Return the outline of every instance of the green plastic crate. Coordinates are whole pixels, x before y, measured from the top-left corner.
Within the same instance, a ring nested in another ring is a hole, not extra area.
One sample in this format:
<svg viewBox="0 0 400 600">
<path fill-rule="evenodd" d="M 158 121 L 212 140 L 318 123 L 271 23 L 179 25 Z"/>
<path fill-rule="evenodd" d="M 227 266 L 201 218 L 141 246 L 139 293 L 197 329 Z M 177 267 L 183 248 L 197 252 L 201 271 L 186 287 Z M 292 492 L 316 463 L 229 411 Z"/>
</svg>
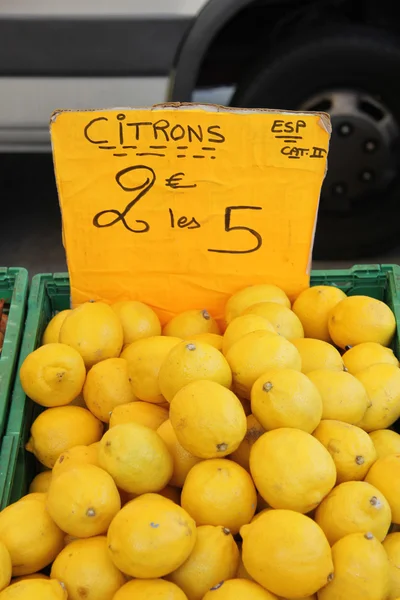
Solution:
<svg viewBox="0 0 400 600">
<path fill-rule="evenodd" d="M 3 347 L 0 357 L 0 439 L 3 434 L 6 426 L 9 407 L 14 383 L 14 379 L 20 348 L 26 311 L 26 304 L 28 289 L 28 274 L 25 268 L 0 268 L 0 299 L 5 299 L 5 304 L 4 311 L 8 314 L 8 318 Z"/>
<path fill-rule="evenodd" d="M 32 455 L 24 450 L 24 446 L 29 436 L 29 430 L 34 419 L 41 409 L 26 397 L 21 387 L 20 380 L 16 378 L 7 428 L 0 451 L 0 509 L 15 501 L 25 494 L 31 481 L 37 472 L 37 466 Z M 366 266 L 356 266 L 351 269 L 345 270 L 313 271 L 310 285 L 328 284 L 338 286 L 349 295 L 368 295 L 386 302 L 394 312 L 398 323 L 400 324 L 400 266 L 395 265 L 370 265 Z M 70 292 L 68 275 L 62 274 L 51 275 L 44 274 L 33 277 L 28 304 L 28 313 L 20 357 L 19 366 L 29 353 L 39 346 L 45 328 L 51 317 L 59 311 L 70 307 Z M 393 346 L 397 356 L 400 356 L 400 325 Z"/>
</svg>

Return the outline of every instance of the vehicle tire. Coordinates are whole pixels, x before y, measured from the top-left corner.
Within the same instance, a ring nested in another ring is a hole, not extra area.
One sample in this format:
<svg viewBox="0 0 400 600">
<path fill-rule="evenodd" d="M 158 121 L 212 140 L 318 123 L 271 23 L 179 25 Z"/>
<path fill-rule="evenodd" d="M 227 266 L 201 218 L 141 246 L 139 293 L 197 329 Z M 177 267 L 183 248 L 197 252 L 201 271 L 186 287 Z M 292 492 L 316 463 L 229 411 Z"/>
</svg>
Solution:
<svg viewBox="0 0 400 600">
<path fill-rule="evenodd" d="M 386 33 L 353 27 L 340 31 L 323 30 L 312 37 L 297 38 L 277 49 L 266 59 L 261 61 L 238 87 L 231 104 L 238 107 L 301 110 L 320 110 L 330 113 L 333 128 L 328 159 L 328 172 L 323 185 L 313 256 L 318 259 L 355 259 L 368 257 L 391 248 L 400 241 L 400 164 L 398 151 L 400 126 L 400 87 L 396 82 L 400 67 L 400 42 Z"/>
</svg>

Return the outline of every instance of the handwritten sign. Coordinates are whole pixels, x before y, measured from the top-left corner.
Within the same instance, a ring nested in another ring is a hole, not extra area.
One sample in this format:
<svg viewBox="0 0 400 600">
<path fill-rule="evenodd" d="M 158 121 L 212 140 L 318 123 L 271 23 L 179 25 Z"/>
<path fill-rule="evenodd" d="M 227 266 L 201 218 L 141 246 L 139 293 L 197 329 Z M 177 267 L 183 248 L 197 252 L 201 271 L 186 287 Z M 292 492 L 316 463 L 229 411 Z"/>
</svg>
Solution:
<svg viewBox="0 0 400 600">
<path fill-rule="evenodd" d="M 229 294 L 248 285 L 269 282 L 280 285 L 292 299 L 309 284 L 309 270 L 320 190 L 325 173 L 330 131 L 329 118 L 325 114 L 243 110 L 201 105 L 164 105 L 147 109 L 122 109 L 87 111 L 58 111 L 52 115 L 51 132 L 56 177 L 63 222 L 63 236 L 71 282 L 72 304 L 77 305 L 90 299 L 100 299 L 111 302 L 127 299 L 140 299 L 155 308 L 163 322 L 178 312 L 191 308 L 206 308 L 219 319 Z"/>
</svg>

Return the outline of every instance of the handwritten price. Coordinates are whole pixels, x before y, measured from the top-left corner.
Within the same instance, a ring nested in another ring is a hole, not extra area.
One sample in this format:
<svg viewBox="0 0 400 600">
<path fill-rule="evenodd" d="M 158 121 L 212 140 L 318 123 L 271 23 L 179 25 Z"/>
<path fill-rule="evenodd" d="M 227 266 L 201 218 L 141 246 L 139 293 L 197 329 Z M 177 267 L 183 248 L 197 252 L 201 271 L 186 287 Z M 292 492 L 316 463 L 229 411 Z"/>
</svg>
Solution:
<svg viewBox="0 0 400 600">
<path fill-rule="evenodd" d="M 150 225 L 147 221 L 135 219 L 135 223 L 141 227 L 137 228 L 131 227 L 127 219 L 128 215 L 141 199 L 150 192 L 156 181 L 155 171 L 150 167 L 143 165 L 136 165 L 124 169 L 118 172 L 115 177 L 116 182 L 123 191 L 128 193 L 137 192 L 133 199 L 128 203 L 122 212 L 116 209 L 107 209 L 96 214 L 93 219 L 93 225 L 98 228 L 103 228 L 115 226 L 120 222 L 130 233 L 141 234 L 150 231 Z M 224 216 L 224 232 L 247 231 L 256 241 L 256 245 L 245 250 L 208 248 L 208 252 L 231 254 L 246 254 L 255 252 L 261 248 L 263 242 L 261 234 L 252 228 L 242 225 L 232 225 L 232 217 L 240 211 L 253 210 L 262 210 L 261 206 L 236 205 L 238 206 L 226 206 Z M 173 211 L 169 208 L 170 227 L 194 229 L 201 227 L 200 223 L 193 217 L 190 219 L 183 215 L 176 220 Z M 185 185 L 180 183 L 185 173 L 176 173 L 166 180 L 166 186 L 174 189 L 181 188 L 194 188 L 197 184 Z M 138 173 L 143 173 L 144 181 L 138 185 L 131 185 L 132 176 Z"/>
</svg>

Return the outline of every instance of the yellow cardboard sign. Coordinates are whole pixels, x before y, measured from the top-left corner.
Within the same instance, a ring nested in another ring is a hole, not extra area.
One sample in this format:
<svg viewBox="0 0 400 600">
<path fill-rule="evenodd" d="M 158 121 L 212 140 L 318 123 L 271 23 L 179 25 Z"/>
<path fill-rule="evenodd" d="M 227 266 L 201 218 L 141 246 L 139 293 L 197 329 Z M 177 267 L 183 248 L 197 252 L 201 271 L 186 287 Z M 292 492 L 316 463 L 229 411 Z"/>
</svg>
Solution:
<svg viewBox="0 0 400 600">
<path fill-rule="evenodd" d="M 63 223 L 63 234 L 70 276 L 73 307 L 90 299 L 114 302 L 126 299 L 140 299 L 155 308 L 163 322 L 181 311 L 191 308 L 206 308 L 217 318 L 221 318 L 228 295 L 246 286 L 264 282 L 274 283 L 284 289 L 292 299 L 309 284 L 309 270 L 320 190 L 325 173 L 330 129 L 329 118 L 325 114 L 242 110 L 202 105 L 164 105 L 146 109 L 123 109 L 84 111 L 57 111 L 51 118 L 51 133 L 56 176 Z"/>
</svg>

